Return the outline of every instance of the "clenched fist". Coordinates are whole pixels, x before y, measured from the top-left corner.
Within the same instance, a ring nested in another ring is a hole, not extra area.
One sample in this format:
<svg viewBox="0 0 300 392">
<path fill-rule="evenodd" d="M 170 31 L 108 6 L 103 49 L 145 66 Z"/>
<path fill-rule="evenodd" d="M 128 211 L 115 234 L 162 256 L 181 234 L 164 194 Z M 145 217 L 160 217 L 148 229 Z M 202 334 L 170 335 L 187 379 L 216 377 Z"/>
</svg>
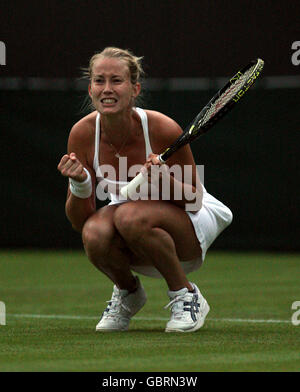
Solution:
<svg viewBox="0 0 300 392">
<path fill-rule="evenodd" d="M 77 158 L 75 153 L 70 153 L 70 155 L 64 155 L 61 160 L 57 167 L 57 168 L 61 173 L 63 176 L 68 177 L 76 181 L 81 182 L 85 181 L 87 177 L 87 175 L 85 171 L 84 172 L 84 167 L 81 163 Z"/>
</svg>

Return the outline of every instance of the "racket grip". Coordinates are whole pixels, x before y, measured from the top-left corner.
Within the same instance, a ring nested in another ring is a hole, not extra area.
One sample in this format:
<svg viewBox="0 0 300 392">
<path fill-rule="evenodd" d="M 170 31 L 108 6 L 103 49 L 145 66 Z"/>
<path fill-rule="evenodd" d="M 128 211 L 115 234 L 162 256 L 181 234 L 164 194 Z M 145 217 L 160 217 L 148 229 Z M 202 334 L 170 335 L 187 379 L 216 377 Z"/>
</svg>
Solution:
<svg viewBox="0 0 300 392">
<path fill-rule="evenodd" d="M 147 176 L 140 172 L 138 175 L 125 186 L 121 188 L 120 192 L 121 194 L 124 198 L 128 198 L 132 196 L 135 192 L 137 187 L 147 181 Z"/>
</svg>

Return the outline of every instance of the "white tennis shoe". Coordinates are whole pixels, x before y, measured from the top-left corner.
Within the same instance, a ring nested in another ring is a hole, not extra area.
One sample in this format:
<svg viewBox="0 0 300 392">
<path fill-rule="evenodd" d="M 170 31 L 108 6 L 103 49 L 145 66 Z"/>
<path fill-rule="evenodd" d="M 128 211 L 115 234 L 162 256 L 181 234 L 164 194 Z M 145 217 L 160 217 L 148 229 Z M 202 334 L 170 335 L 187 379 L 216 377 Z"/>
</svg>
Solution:
<svg viewBox="0 0 300 392">
<path fill-rule="evenodd" d="M 115 284 L 114 286 L 112 296 L 110 301 L 107 301 L 108 305 L 103 313 L 101 318 L 99 322 L 96 327 L 96 331 L 126 331 L 128 330 L 131 317 L 137 313 L 144 305 L 147 299 L 145 291 L 138 277 L 136 277 L 137 281 L 137 288 L 133 293 L 128 293 L 128 290 L 123 290 L 119 289 Z"/>
<path fill-rule="evenodd" d="M 210 308 L 207 302 L 200 292 L 199 288 L 194 283 L 190 283 L 194 286 L 194 292 L 189 292 L 187 288 L 176 291 L 167 291 L 171 301 L 164 308 L 171 306 L 171 317 L 166 326 L 165 332 L 192 332 L 197 330 L 203 326 L 206 317 L 210 309 Z"/>
</svg>

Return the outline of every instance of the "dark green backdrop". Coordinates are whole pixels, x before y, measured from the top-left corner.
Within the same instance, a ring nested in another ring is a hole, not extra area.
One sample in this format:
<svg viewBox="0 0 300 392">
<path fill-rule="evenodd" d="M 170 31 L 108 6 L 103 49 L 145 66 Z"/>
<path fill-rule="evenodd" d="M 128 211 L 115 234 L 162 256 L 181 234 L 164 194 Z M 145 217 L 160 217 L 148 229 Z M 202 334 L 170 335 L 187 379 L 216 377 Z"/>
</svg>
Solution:
<svg viewBox="0 0 300 392">
<path fill-rule="evenodd" d="M 232 249 L 299 250 L 299 212 L 297 152 L 300 140 L 297 103 L 300 99 L 300 89 L 267 90 L 258 88 L 249 92 L 248 97 L 226 118 L 206 135 L 192 145 L 196 163 L 205 165 L 205 185 L 207 190 L 230 207 L 234 215 L 233 223 L 214 243 L 213 248 Z M 73 232 L 64 214 L 64 205 L 67 182 L 59 173 L 56 168 L 61 156 L 65 153 L 68 134 L 72 125 L 83 115 L 80 111 L 84 92 L 0 91 L 0 98 L 2 103 L 1 126 L 1 165 L 2 171 L 0 212 L 2 219 L 0 242 L 1 247 L 17 247 L 30 246 L 50 248 L 61 247 L 81 247 L 80 235 Z M 164 112 L 172 117 L 183 126 L 188 123 L 211 96 L 213 92 L 180 92 L 161 91 L 147 93 L 145 107 Z"/>
</svg>

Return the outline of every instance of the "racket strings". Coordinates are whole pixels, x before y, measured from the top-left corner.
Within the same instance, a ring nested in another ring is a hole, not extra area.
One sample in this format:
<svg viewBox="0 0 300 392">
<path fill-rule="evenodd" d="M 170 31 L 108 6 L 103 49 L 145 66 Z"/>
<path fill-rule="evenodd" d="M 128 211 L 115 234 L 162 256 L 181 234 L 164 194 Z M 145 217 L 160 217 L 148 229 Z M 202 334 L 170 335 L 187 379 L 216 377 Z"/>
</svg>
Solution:
<svg viewBox="0 0 300 392">
<path fill-rule="evenodd" d="M 250 68 L 230 85 L 210 106 L 204 115 L 199 121 L 198 126 L 202 126 L 206 123 L 222 109 L 237 93 L 248 79 L 250 78 L 253 73 L 256 66 Z"/>
</svg>

